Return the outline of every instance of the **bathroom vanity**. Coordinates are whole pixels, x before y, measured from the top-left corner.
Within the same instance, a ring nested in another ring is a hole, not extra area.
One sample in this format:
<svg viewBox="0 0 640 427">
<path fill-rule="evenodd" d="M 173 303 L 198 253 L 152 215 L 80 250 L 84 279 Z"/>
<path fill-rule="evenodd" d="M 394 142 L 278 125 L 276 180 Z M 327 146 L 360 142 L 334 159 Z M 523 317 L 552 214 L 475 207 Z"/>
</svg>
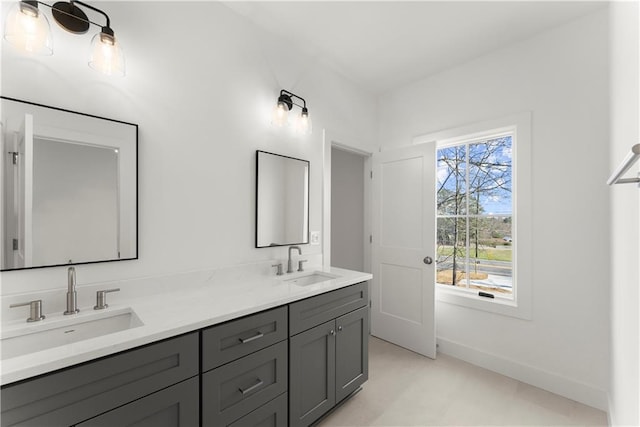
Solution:
<svg viewBox="0 0 640 427">
<path fill-rule="evenodd" d="M 332 269 L 323 282 L 299 286 L 295 281 L 270 278 L 231 287 L 207 286 L 184 290 L 180 298 L 170 293 L 130 305 L 145 325 L 90 340 L 4 360 L 1 426 L 108 426 L 121 425 L 144 426 L 305 426 L 313 423 L 358 389 L 368 378 L 369 299 L 367 282 L 369 274 Z M 47 372 L 47 356 L 65 355 L 57 363 L 67 366 Z M 259 304 L 251 304 L 248 295 L 266 298 Z M 180 309 L 188 306 L 192 308 L 180 317 Z M 16 381 L 7 381 L 13 369 Z M 21 359 L 28 366 L 18 370 Z M 173 311 L 164 304 L 171 300 Z M 221 301 L 217 305 L 213 299 L 217 295 Z"/>
</svg>

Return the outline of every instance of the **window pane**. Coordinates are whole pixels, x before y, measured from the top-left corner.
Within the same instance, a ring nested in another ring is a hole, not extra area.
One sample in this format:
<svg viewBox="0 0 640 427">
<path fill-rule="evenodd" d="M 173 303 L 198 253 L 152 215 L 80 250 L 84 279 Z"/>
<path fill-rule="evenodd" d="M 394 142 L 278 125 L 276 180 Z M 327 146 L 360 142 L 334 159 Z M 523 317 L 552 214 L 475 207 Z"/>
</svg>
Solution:
<svg viewBox="0 0 640 427">
<path fill-rule="evenodd" d="M 469 145 L 469 209 L 471 214 L 512 214 L 512 136 L 505 136 Z"/>
<path fill-rule="evenodd" d="M 466 246 L 467 222 L 466 218 L 437 218 L 437 275 L 436 282 L 442 284 L 461 286 L 466 286 L 466 282 L 463 283 L 466 269 Z M 454 283 L 454 271 L 456 272 Z"/>
<path fill-rule="evenodd" d="M 467 213 L 466 204 L 466 147 L 463 145 L 452 147 L 442 148 L 437 151 L 437 211 L 439 215 L 458 215 Z"/>
<path fill-rule="evenodd" d="M 513 276 L 512 271 L 513 254 L 512 247 L 512 216 L 495 216 L 493 217 L 475 217 L 469 219 L 469 281 L 468 286 L 473 289 L 485 290 L 489 292 L 507 295 L 512 295 Z"/>
</svg>

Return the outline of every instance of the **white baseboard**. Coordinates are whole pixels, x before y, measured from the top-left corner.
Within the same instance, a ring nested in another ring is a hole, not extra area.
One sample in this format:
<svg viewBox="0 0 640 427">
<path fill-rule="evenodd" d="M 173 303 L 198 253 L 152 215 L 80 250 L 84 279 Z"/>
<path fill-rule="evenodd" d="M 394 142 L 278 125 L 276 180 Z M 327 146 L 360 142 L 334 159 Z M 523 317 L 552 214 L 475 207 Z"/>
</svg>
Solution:
<svg viewBox="0 0 640 427">
<path fill-rule="evenodd" d="M 486 352 L 441 338 L 437 338 L 438 352 L 449 355 L 467 362 L 551 392 L 601 410 L 608 413 L 609 405 L 607 392 L 590 385 L 582 383 L 552 372 Z"/>
</svg>

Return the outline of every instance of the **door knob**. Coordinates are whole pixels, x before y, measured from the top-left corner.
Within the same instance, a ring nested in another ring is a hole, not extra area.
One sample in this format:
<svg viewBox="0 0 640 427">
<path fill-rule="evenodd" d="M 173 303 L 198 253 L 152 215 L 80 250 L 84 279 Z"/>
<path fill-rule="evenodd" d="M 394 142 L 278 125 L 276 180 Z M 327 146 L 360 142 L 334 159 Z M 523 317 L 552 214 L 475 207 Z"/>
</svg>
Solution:
<svg viewBox="0 0 640 427">
<path fill-rule="evenodd" d="M 432 257 L 428 256 L 424 258 L 423 261 L 425 264 L 429 265 L 433 263 L 433 261 Z"/>
</svg>

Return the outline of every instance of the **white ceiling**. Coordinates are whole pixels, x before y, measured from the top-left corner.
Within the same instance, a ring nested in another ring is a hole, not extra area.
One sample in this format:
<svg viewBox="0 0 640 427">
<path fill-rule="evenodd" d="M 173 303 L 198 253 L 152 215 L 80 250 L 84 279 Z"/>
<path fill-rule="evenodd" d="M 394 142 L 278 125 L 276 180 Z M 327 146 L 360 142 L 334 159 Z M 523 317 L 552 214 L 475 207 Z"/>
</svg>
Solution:
<svg viewBox="0 0 640 427">
<path fill-rule="evenodd" d="M 290 38 L 298 47 L 374 93 L 379 94 L 436 73 L 587 14 L 606 6 L 606 2 L 586 1 L 307 1 L 272 1 L 244 2 L 228 1 L 226 5 L 268 31 Z"/>
</svg>

